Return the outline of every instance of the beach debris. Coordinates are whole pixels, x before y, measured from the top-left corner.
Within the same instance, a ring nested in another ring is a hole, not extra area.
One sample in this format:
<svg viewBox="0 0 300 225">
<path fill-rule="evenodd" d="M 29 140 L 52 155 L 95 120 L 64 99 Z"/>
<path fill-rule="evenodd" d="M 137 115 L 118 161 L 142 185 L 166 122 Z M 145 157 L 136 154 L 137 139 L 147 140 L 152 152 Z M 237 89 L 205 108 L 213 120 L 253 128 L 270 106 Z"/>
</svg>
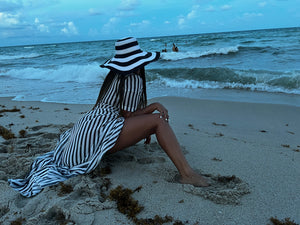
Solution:
<svg viewBox="0 0 300 225">
<path fill-rule="evenodd" d="M 227 124 L 220 123 L 212 122 L 213 125 L 218 126 L 227 126 Z"/>
<path fill-rule="evenodd" d="M 28 108 L 34 110 L 39 110 L 40 108 L 39 107 L 35 107 L 35 108 L 31 106 L 31 107 Z"/>
<path fill-rule="evenodd" d="M 19 131 L 19 133 L 20 137 L 24 138 L 26 134 L 26 131 L 22 129 L 22 130 Z"/>
<path fill-rule="evenodd" d="M 57 194 L 59 195 L 57 196 L 62 196 L 70 193 L 73 192 L 73 187 L 69 184 L 60 183 L 60 188 Z"/>
<path fill-rule="evenodd" d="M 71 109 L 68 108 L 66 107 L 63 109 L 66 110 L 66 111 Z"/>
<path fill-rule="evenodd" d="M 21 110 L 16 108 L 15 106 L 13 109 L 6 109 L 0 110 L 0 113 L 9 112 L 20 112 Z"/>
<path fill-rule="evenodd" d="M 12 223 L 9 224 L 14 225 L 22 225 L 24 221 L 25 223 L 26 219 L 21 217 L 20 217 L 15 220 L 10 222 Z"/>
<path fill-rule="evenodd" d="M 160 217 L 162 216 L 155 215 L 153 219 L 152 218 L 140 219 L 136 219 L 138 220 L 134 221 L 136 225 L 161 225 L 165 223 L 173 222 L 173 218 L 170 216 Z M 183 225 L 184 223 L 178 220 L 177 220 L 172 224 L 177 225 Z"/>
<path fill-rule="evenodd" d="M 0 125 L 0 136 L 1 136 L 5 139 L 7 140 L 15 138 L 14 132 L 13 134 L 11 131 Z"/>
<path fill-rule="evenodd" d="M 212 160 L 221 162 L 223 160 L 215 157 L 210 160 Z"/>
<path fill-rule="evenodd" d="M 114 189 L 111 190 L 109 196 L 110 199 L 116 201 L 118 211 L 122 213 L 128 217 L 130 219 L 134 220 L 136 219 L 136 215 L 142 211 L 143 210 L 143 206 L 138 205 L 138 201 L 133 199 L 131 195 L 136 191 L 126 188 L 123 188 L 123 187 L 119 185 Z"/>
<path fill-rule="evenodd" d="M 281 144 L 281 146 L 286 148 L 290 148 L 290 145 L 288 144 Z"/>
<path fill-rule="evenodd" d="M 216 132 L 215 137 L 220 137 L 224 136 L 224 134 L 220 132 L 218 133 L 217 134 Z"/>
<path fill-rule="evenodd" d="M 188 127 L 193 130 L 199 131 L 199 129 L 194 128 L 193 124 L 188 124 Z"/>
<path fill-rule="evenodd" d="M 291 218 L 285 218 L 284 220 L 280 220 L 276 218 L 278 217 L 271 217 L 270 220 L 274 225 L 300 225 L 296 223 L 292 220 L 289 219 Z"/>
<path fill-rule="evenodd" d="M 100 166 L 96 167 L 96 169 L 89 173 L 89 175 L 91 178 L 100 177 L 105 177 L 107 175 L 112 173 L 111 167 L 108 165 L 106 165 L 103 167 Z"/>
<path fill-rule="evenodd" d="M 117 203 L 117 207 L 118 211 L 125 215 L 135 223 L 133 224 L 140 225 L 160 225 L 174 221 L 174 222 L 173 224 L 178 225 L 184 224 L 182 221 L 178 220 L 175 221 L 174 220 L 173 217 L 167 215 L 163 217 L 159 216 L 160 215 L 155 215 L 154 218 L 137 218 L 137 214 L 139 214 L 144 208 L 143 206 L 139 205 L 138 201 L 132 198 L 133 193 L 141 190 L 142 186 L 137 187 L 135 190 L 127 189 L 129 188 L 124 188 L 120 185 L 110 191 L 110 193 L 109 198 Z"/>
<path fill-rule="evenodd" d="M 25 115 L 20 115 L 20 118 L 23 118 L 21 119 L 25 118 Z"/>
</svg>

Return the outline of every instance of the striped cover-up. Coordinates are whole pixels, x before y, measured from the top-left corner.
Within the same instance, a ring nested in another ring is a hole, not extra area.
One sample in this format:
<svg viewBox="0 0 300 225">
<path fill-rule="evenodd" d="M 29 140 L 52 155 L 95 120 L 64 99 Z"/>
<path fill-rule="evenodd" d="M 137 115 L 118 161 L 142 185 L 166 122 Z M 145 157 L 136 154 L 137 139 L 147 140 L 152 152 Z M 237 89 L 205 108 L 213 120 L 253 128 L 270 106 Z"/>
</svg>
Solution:
<svg viewBox="0 0 300 225">
<path fill-rule="evenodd" d="M 119 77 L 115 76 L 113 82 L 103 98 L 97 106 L 88 112 L 70 129 L 61 134 L 58 144 L 54 150 L 38 157 L 33 163 L 29 175 L 24 179 L 9 179 L 8 181 L 11 187 L 20 192 L 23 196 L 30 197 L 35 195 L 42 191 L 47 186 L 56 184 L 76 175 L 89 173 L 95 169 L 99 163 L 103 155 L 114 146 L 120 133 L 124 123 L 124 118 L 119 116 L 119 102 L 118 89 L 120 81 Z M 134 74 L 130 74 L 125 78 L 124 87 L 124 94 L 122 106 L 124 110 L 133 112 L 137 109 L 141 99 L 143 83 L 141 77 Z"/>
</svg>

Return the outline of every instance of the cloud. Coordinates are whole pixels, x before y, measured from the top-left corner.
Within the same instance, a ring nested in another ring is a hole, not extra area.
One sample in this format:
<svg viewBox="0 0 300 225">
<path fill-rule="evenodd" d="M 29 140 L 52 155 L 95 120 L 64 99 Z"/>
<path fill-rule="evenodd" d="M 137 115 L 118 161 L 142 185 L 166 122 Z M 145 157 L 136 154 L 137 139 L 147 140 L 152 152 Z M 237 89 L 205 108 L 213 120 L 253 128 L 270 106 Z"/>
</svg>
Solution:
<svg viewBox="0 0 300 225">
<path fill-rule="evenodd" d="M 181 29 L 184 25 L 186 21 L 184 17 L 182 17 L 178 19 L 178 24 L 180 28 L 181 26 Z"/>
<path fill-rule="evenodd" d="M 259 7 L 263 7 L 268 3 L 264 2 L 260 2 L 258 3 Z"/>
<path fill-rule="evenodd" d="M 139 27 L 143 27 L 148 25 L 151 23 L 147 20 L 143 20 L 142 22 L 138 23 L 131 23 L 130 26 L 134 26 L 134 27 L 138 26 Z"/>
<path fill-rule="evenodd" d="M 232 6 L 228 5 L 223 5 L 222 7 L 221 5 L 221 10 L 228 10 L 232 8 Z"/>
<path fill-rule="evenodd" d="M 214 12 L 215 11 L 215 7 L 210 5 L 211 6 L 209 6 L 204 10 L 210 12 Z"/>
<path fill-rule="evenodd" d="M 63 23 L 65 27 L 61 29 L 61 32 L 68 35 L 77 35 L 78 33 L 78 31 L 76 27 L 72 21 L 68 22 L 65 22 Z"/>
<path fill-rule="evenodd" d="M 112 31 L 116 31 L 116 24 L 118 23 L 119 19 L 116 17 L 111 17 L 107 23 L 103 25 L 102 30 L 102 32 L 107 34 L 111 32 Z"/>
<path fill-rule="evenodd" d="M 101 15 L 104 14 L 100 11 L 96 9 L 92 8 L 90 8 L 89 11 L 89 15 L 95 16 L 96 15 Z"/>
<path fill-rule="evenodd" d="M 121 3 L 119 7 L 117 7 L 121 10 L 130 11 L 135 9 L 138 5 L 139 4 L 137 0 L 121 0 Z"/>
<path fill-rule="evenodd" d="M 40 23 L 39 19 L 37 18 L 36 17 L 34 22 L 37 28 L 40 32 L 44 32 L 49 33 L 49 29 L 48 26 L 45 25 Z"/>
<path fill-rule="evenodd" d="M 182 29 L 186 25 L 188 21 L 193 19 L 197 17 L 198 15 L 198 11 L 200 7 L 199 5 L 195 5 L 191 8 L 193 9 L 185 16 L 180 16 L 178 20 L 178 26 Z"/>
<path fill-rule="evenodd" d="M 187 19 L 192 19 L 196 17 L 197 16 L 197 12 L 199 9 L 199 5 L 194 5 L 192 10 L 189 14 L 188 12 Z"/>
<path fill-rule="evenodd" d="M 19 24 L 20 23 L 19 18 L 19 14 L 15 14 L 15 15 L 13 14 L 0 12 L 0 26 L 3 27 L 11 27 Z"/>
<path fill-rule="evenodd" d="M 261 13 L 247 13 L 249 12 L 243 14 L 244 18 L 247 18 L 260 17 L 264 15 Z"/>
</svg>

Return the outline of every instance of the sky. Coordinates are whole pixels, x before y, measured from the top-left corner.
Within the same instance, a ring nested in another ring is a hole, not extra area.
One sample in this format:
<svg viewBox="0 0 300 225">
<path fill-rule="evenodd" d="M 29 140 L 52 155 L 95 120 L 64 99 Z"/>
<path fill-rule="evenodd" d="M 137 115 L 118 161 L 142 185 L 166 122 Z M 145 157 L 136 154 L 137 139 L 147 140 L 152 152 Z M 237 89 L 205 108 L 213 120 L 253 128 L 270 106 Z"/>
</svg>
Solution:
<svg viewBox="0 0 300 225">
<path fill-rule="evenodd" d="M 300 0 L 0 0 L 0 46 L 24 45 L 54 43 L 88 41 L 113 39 L 113 40 L 128 36 L 133 36 L 137 38 L 191 34 L 263 29 L 275 28 L 300 27 Z"/>
</svg>

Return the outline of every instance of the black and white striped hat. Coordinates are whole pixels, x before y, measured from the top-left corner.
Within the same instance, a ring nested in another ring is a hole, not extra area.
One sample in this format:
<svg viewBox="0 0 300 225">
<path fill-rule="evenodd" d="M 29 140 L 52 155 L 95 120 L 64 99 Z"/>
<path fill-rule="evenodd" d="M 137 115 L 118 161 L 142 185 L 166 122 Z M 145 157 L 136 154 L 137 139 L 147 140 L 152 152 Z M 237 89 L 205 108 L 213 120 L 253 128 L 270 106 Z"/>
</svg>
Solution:
<svg viewBox="0 0 300 225">
<path fill-rule="evenodd" d="M 107 68 L 116 72 L 120 74 L 125 74 L 129 73 L 154 61 L 158 60 L 160 56 L 160 52 L 146 52 L 141 50 L 136 38 L 130 37 L 126 38 L 124 38 L 119 40 L 115 42 L 115 56 L 111 59 L 106 61 L 104 64 L 100 65 L 100 67 L 105 68 Z"/>
</svg>

